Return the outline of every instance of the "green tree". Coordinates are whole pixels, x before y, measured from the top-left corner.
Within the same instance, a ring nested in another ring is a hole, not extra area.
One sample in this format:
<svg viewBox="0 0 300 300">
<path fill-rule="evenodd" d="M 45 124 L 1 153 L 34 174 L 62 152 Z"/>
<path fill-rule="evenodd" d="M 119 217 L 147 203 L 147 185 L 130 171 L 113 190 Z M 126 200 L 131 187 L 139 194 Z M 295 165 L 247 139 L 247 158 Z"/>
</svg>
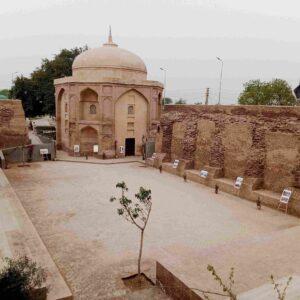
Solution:
<svg viewBox="0 0 300 300">
<path fill-rule="evenodd" d="M 288 83 L 284 80 L 280 79 L 274 79 L 269 82 L 263 82 L 259 80 L 250 80 L 244 84 L 244 91 L 240 95 L 238 100 L 239 104 L 246 105 L 277 105 L 281 106 L 286 105 L 296 105 L 296 99 L 293 94 L 292 90 Z"/>
<path fill-rule="evenodd" d="M 187 100 L 185 100 L 181 98 L 175 102 L 176 105 L 180 105 L 188 103 L 185 101 Z"/>
<path fill-rule="evenodd" d="M 171 98 L 167 97 L 165 99 L 164 97 L 164 102 L 165 106 L 167 104 L 172 104 L 173 102 L 173 100 Z"/>
<path fill-rule="evenodd" d="M 36 88 L 33 81 L 29 78 L 23 76 L 19 76 L 14 80 L 14 85 L 11 91 L 10 92 L 10 98 L 14 98 L 21 99 L 23 107 L 25 114 L 26 117 L 32 117 L 40 114 L 42 107 L 41 103 L 37 102 L 36 99 Z"/>
<path fill-rule="evenodd" d="M 9 90 L 7 89 L 3 89 L 1 90 L 0 91 L 0 95 L 3 95 L 9 97 Z"/>
<path fill-rule="evenodd" d="M 121 196 L 118 200 L 121 207 L 117 209 L 119 215 L 124 217 L 127 221 L 136 226 L 140 231 L 140 244 L 138 260 L 138 276 L 140 279 L 141 273 L 141 260 L 142 256 L 143 244 L 144 232 L 148 222 L 151 211 L 152 206 L 151 195 L 151 190 L 148 190 L 140 186 L 139 192 L 134 196 L 137 200 L 135 202 L 125 196 L 125 194 L 128 190 L 125 182 L 121 182 L 116 185 L 116 188 L 121 188 Z M 110 200 L 112 203 L 118 199 L 115 197 L 111 197 Z"/>
<path fill-rule="evenodd" d="M 72 64 L 76 56 L 88 49 L 86 45 L 83 47 L 77 47 L 69 50 L 65 49 L 61 50 L 59 54 L 55 55 L 52 60 L 47 59 L 43 59 L 40 67 L 31 73 L 30 78 L 22 77 L 17 77 L 11 91 L 11 95 L 22 100 L 24 110 L 27 117 L 46 114 L 54 115 L 55 112 L 54 79 L 72 75 Z"/>
<path fill-rule="evenodd" d="M 4 268 L 0 272 L 0 290 L 1 300 L 10 300 L 14 299 L 23 300 L 27 300 L 31 299 L 35 289 L 41 287 L 46 280 L 46 275 L 45 271 L 34 262 L 29 259 L 29 258 L 25 256 L 15 259 L 5 258 L 5 264 Z"/>
</svg>

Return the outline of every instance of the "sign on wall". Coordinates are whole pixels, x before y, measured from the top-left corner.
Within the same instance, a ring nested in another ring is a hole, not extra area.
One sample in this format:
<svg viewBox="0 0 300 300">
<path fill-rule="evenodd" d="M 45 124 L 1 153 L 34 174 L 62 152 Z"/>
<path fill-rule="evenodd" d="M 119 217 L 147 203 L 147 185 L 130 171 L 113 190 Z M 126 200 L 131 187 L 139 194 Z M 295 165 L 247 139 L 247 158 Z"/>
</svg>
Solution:
<svg viewBox="0 0 300 300">
<path fill-rule="evenodd" d="M 94 153 L 98 153 L 99 150 L 99 146 L 97 145 L 93 145 L 93 151 Z"/>
<path fill-rule="evenodd" d="M 240 189 L 242 185 L 243 181 L 243 177 L 237 177 L 236 182 L 235 180 L 234 186 L 236 189 Z"/>
<path fill-rule="evenodd" d="M 80 145 L 74 145 L 74 153 L 79 153 L 80 151 Z"/>
<path fill-rule="evenodd" d="M 119 149 L 119 151 L 122 155 L 124 152 L 124 146 L 120 146 Z"/>
<path fill-rule="evenodd" d="M 200 173 L 200 177 L 205 178 L 207 178 L 208 174 L 208 171 L 204 170 L 201 170 Z"/>
<path fill-rule="evenodd" d="M 40 154 L 42 155 L 49 154 L 49 153 L 48 149 L 40 149 Z"/>
<path fill-rule="evenodd" d="M 289 202 L 292 192 L 291 190 L 285 189 L 284 189 L 282 194 L 280 200 L 281 203 L 285 203 L 287 204 Z"/>
<path fill-rule="evenodd" d="M 174 160 L 173 164 L 173 168 L 177 168 L 179 163 L 179 160 Z"/>
</svg>

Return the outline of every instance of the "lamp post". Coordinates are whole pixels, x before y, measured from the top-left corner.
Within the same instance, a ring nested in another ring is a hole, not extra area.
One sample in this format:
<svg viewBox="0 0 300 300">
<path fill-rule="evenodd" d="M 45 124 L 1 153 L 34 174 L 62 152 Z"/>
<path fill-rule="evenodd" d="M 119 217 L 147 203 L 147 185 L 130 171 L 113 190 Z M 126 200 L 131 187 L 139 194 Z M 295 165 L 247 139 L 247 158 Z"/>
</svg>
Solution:
<svg viewBox="0 0 300 300">
<path fill-rule="evenodd" d="M 220 57 L 216 57 L 221 63 L 221 68 L 220 79 L 219 88 L 219 92 L 218 105 L 220 105 L 221 95 L 222 80 L 223 66 L 223 61 Z"/>
<path fill-rule="evenodd" d="M 161 67 L 160 66 L 160 70 L 164 71 L 164 92 L 162 104 L 163 110 L 164 108 L 165 103 L 166 91 L 166 71 L 167 73 L 166 69 L 165 69 Z"/>
</svg>

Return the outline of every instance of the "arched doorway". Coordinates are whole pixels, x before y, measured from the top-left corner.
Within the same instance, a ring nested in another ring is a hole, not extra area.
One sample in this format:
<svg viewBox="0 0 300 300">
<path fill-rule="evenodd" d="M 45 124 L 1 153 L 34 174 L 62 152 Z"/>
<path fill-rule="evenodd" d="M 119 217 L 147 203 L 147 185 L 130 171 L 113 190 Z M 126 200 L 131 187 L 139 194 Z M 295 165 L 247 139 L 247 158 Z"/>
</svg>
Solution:
<svg viewBox="0 0 300 300">
<path fill-rule="evenodd" d="M 118 146 L 123 146 L 125 149 L 125 155 L 142 155 L 142 149 L 143 137 L 147 136 L 149 108 L 148 102 L 144 96 L 135 90 L 130 90 L 124 94 L 116 101 L 115 106 L 115 138 L 117 142 Z"/>
<path fill-rule="evenodd" d="M 98 135 L 97 130 L 89 126 L 83 128 L 80 133 L 80 152 L 82 153 L 91 155 L 93 152 L 93 147 L 94 145 L 98 145 Z"/>
</svg>

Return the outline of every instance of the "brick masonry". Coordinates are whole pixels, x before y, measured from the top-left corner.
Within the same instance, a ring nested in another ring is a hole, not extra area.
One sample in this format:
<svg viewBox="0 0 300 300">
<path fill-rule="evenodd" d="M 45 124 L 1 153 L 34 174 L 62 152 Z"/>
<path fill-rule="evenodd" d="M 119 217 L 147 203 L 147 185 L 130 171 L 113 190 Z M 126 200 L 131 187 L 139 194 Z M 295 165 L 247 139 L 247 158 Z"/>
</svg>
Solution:
<svg viewBox="0 0 300 300">
<path fill-rule="evenodd" d="M 299 183 L 300 157 L 300 107 L 275 107 L 253 106 L 215 106 L 193 105 L 167 105 L 161 118 L 162 132 L 160 152 L 166 153 L 166 162 L 175 159 L 181 159 L 188 160 L 197 169 L 208 166 L 222 169 L 225 177 L 233 179 L 239 176 L 261 179 L 262 187 L 277 192 L 281 192 L 283 188 L 291 186 L 298 187 Z"/>
<path fill-rule="evenodd" d="M 16 146 L 28 143 L 29 141 L 27 136 L 27 132 L 24 111 L 20 100 L 1 100 L 0 103 L 0 148 L 7 148 Z"/>
</svg>

